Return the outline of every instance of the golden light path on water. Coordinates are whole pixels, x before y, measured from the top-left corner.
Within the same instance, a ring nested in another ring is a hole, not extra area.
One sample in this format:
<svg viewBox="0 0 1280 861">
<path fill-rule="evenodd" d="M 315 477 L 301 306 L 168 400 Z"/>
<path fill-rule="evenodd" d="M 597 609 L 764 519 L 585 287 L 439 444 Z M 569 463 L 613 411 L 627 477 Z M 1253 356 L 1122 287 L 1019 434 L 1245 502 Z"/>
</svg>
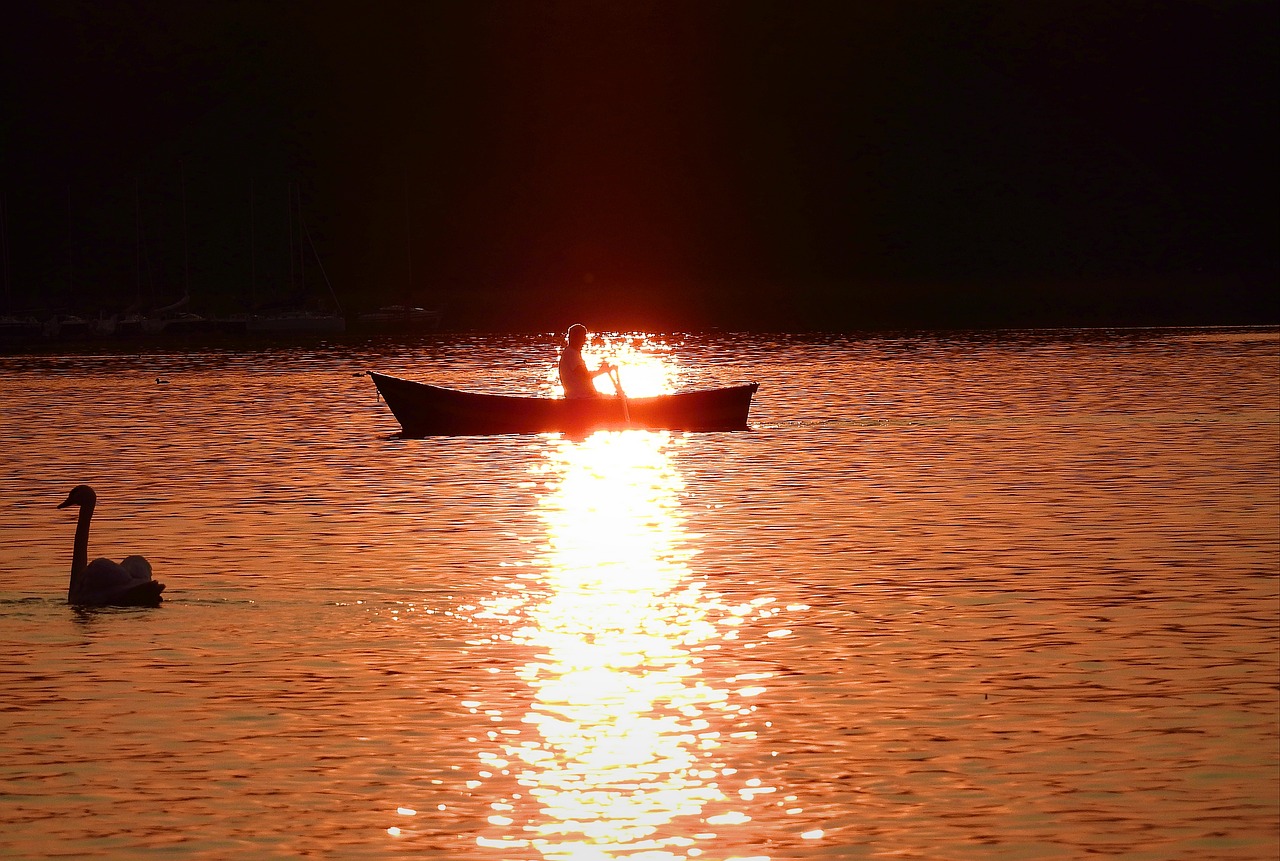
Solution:
<svg viewBox="0 0 1280 861">
<path fill-rule="evenodd" d="M 640 859 L 665 861 L 699 857 L 722 829 L 751 821 L 743 805 L 776 789 L 727 765 L 721 746 L 756 737 L 740 725 L 768 672 L 712 677 L 700 666 L 757 606 L 729 606 L 692 576 L 688 563 L 692 552 L 679 507 L 683 483 L 666 452 L 676 441 L 669 433 L 601 431 L 583 440 L 554 439 L 537 473 L 547 487 L 538 509 L 547 533 L 538 561 L 521 572 L 511 591 L 488 600 L 482 615 L 512 624 L 512 642 L 534 647 L 536 657 L 517 672 L 530 691 L 532 704 L 522 721 L 535 733 L 489 734 L 495 748 L 479 754 L 486 773 L 509 771 L 520 789 L 491 803 L 493 832 L 477 837 L 480 846 L 504 850 L 510 858 L 539 856 L 550 859 Z"/>
</svg>

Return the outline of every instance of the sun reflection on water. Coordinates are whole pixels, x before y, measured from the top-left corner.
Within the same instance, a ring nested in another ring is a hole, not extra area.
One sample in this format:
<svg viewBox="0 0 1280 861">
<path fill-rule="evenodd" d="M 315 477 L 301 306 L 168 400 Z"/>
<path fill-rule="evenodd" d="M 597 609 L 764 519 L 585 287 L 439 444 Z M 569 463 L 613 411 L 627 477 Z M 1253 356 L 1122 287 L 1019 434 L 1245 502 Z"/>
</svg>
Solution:
<svg viewBox="0 0 1280 861">
<path fill-rule="evenodd" d="M 522 849 L 555 859 L 682 859 L 701 855 L 697 843 L 715 838 L 708 825 L 734 826 L 752 818 L 733 805 L 746 797 L 721 785 L 730 774 L 739 784 L 745 777 L 726 766 L 720 748 L 732 730 L 717 730 L 726 717 L 740 718 L 742 692 L 702 676 L 704 645 L 727 636 L 721 625 L 736 615 L 690 575 L 690 538 L 683 529 L 679 503 L 684 483 L 665 453 L 676 441 L 664 432 L 601 432 L 580 441 L 554 440 L 540 471 L 549 489 L 539 505 L 547 536 L 538 565 L 527 570 L 519 586 L 489 602 L 489 614 L 516 622 L 512 641 L 533 647 L 536 657 L 517 672 L 532 694 L 531 706 L 521 721 L 533 732 L 489 736 L 497 747 L 480 755 L 489 773 L 500 766 L 508 770 L 520 788 L 494 804 L 489 823 L 502 831 L 477 838 L 478 845 L 514 851 Z M 687 828 L 665 827 L 679 817 L 689 817 Z M 746 788 L 770 793 L 758 780 L 747 780 Z"/>
</svg>

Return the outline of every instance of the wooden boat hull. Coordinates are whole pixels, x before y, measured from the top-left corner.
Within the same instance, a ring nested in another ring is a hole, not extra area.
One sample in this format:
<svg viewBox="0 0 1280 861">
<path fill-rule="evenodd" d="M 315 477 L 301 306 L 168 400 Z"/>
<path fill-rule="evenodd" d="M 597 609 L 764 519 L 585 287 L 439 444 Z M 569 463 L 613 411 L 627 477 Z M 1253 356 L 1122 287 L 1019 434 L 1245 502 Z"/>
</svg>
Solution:
<svg viewBox="0 0 1280 861">
<path fill-rule="evenodd" d="M 691 431 L 722 431 L 746 429 L 751 399 L 759 385 L 755 383 L 642 398 L 622 398 L 560 399 L 472 393 L 410 381 L 401 378 L 369 372 L 379 392 L 399 422 L 404 436 L 525 434 L 542 433 L 581 433 L 603 428 L 637 428 Z"/>
</svg>

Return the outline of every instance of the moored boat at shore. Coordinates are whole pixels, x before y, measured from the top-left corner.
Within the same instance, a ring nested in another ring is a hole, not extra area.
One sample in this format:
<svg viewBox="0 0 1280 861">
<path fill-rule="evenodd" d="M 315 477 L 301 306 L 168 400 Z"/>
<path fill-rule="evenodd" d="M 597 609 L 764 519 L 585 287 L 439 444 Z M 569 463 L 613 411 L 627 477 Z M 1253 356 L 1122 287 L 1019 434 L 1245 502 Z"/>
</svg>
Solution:
<svg viewBox="0 0 1280 861">
<path fill-rule="evenodd" d="M 31 315 L 5 315 L 0 317 L 0 343 L 23 343 L 38 340 L 45 336 L 44 324 Z"/>
<path fill-rule="evenodd" d="M 346 329 L 345 318 L 338 314 L 297 309 L 248 315 L 245 322 L 245 330 L 252 334 L 294 334 L 319 333 L 342 334 Z"/>
<path fill-rule="evenodd" d="M 746 430 L 751 400 L 759 385 L 753 382 L 720 388 L 681 392 L 641 398 L 607 397 L 572 399 L 503 395 L 469 392 L 421 383 L 374 372 L 368 372 L 385 402 L 402 426 L 403 436 L 528 434 L 541 433 L 581 433 L 604 428 L 634 428 L 691 431 Z"/>
<path fill-rule="evenodd" d="M 402 305 L 391 305 L 357 315 L 357 322 L 360 327 L 368 329 L 395 331 L 428 331 L 438 329 L 441 323 L 443 310 L 439 308 L 426 308 Z"/>
</svg>

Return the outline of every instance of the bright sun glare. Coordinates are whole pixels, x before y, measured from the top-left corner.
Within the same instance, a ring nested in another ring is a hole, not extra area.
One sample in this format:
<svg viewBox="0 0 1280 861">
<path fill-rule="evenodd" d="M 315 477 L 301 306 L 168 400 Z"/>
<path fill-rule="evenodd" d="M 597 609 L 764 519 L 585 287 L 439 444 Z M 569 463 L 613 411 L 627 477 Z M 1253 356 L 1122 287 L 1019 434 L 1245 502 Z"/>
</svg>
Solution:
<svg viewBox="0 0 1280 861">
<path fill-rule="evenodd" d="M 583 352 L 584 358 L 593 371 L 604 360 L 618 367 L 616 374 L 623 392 L 629 397 L 647 397 L 675 391 L 675 370 L 673 358 L 662 354 L 662 346 L 643 334 L 595 334 Z M 611 395 L 616 393 L 615 383 L 608 374 L 595 378 L 596 391 Z M 554 384 L 559 395 L 558 377 Z"/>
</svg>

